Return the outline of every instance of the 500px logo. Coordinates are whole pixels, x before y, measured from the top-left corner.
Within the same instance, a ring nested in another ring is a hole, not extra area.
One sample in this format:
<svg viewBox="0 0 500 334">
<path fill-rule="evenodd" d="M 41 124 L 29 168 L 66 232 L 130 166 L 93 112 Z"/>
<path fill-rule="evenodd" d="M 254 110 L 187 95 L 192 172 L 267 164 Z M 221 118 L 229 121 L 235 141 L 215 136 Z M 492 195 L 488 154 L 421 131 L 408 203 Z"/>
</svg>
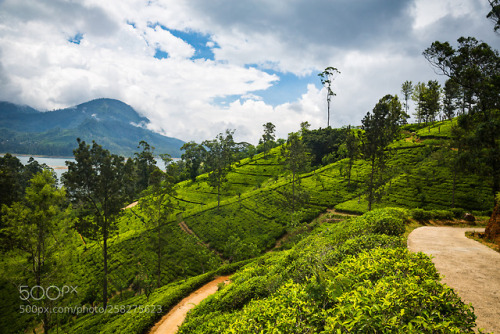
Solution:
<svg viewBox="0 0 500 334">
<path fill-rule="evenodd" d="M 44 288 L 43 286 L 36 285 L 30 288 L 26 285 L 19 286 L 20 298 L 22 300 L 26 300 L 31 299 L 36 300 L 40 300 L 46 297 L 50 300 L 56 300 L 61 297 L 70 293 L 74 293 L 77 294 L 77 287 L 69 286 L 65 285 L 60 288 L 56 286 L 52 285 L 48 287 Z"/>
</svg>

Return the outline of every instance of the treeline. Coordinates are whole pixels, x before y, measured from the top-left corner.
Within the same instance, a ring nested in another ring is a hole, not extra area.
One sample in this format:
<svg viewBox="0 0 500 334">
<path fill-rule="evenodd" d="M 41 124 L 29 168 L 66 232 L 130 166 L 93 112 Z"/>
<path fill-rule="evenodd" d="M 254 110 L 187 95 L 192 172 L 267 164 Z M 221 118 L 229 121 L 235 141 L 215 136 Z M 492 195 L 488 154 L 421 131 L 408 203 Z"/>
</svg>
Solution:
<svg viewBox="0 0 500 334">
<path fill-rule="evenodd" d="M 3 128 L 0 132 L 0 152 L 4 152 L 21 153 L 31 155 L 67 156 L 71 156 L 75 145 L 69 144 L 64 144 L 48 141 L 42 137 L 43 135 L 36 133 L 18 133 L 18 132 Z M 61 130 L 53 130 L 57 132 Z"/>
</svg>

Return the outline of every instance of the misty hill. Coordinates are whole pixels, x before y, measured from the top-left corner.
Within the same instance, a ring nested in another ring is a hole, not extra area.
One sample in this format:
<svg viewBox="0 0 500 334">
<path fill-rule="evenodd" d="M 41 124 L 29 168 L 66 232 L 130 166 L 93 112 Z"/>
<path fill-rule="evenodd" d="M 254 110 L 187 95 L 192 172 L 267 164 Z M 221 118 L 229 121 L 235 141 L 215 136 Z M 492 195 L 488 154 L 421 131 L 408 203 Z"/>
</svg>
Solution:
<svg viewBox="0 0 500 334">
<path fill-rule="evenodd" d="M 93 140 L 112 152 L 120 155 L 129 156 L 136 152 L 139 141 L 144 140 L 155 147 L 155 153 L 168 153 L 174 157 L 180 157 L 180 147 L 184 144 L 181 140 L 161 135 L 145 128 L 150 121 L 146 118 L 141 116 L 130 106 L 118 100 L 108 99 L 102 99 L 94 100 L 69 108 L 45 112 L 41 112 L 28 106 L 22 106 L 7 102 L 0 102 L 0 152 L 7 152 L 21 154 L 29 154 L 61 156 L 71 156 L 73 149 L 77 147 L 76 140 L 77 136 L 89 143 Z"/>
</svg>

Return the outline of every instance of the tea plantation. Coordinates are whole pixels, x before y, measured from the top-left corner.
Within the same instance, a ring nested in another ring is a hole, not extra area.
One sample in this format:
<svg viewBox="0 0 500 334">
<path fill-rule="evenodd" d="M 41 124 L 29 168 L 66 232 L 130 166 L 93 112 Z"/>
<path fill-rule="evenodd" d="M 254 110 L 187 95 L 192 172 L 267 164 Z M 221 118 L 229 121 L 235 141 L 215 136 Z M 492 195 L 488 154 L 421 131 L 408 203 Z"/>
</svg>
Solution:
<svg viewBox="0 0 500 334">
<path fill-rule="evenodd" d="M 391 145 L 392 152 L 385 167 L 383 184 L 377 189 L 379 196 L 374 208 L 397 207 L 404 209 L 376 210 L 358 218 L 336 223 L 327 223 L 296 239 L 283 251 L 271 251 L 278 240 L 330 209 L 360 214 L 368 212 L 366 181 L 370 173 L 369 163 L 359 158 L 353 162 L 350 182 L 347 176 L 347 158 L 324 166 L 311 167 L 300 175 L 297 191 L 304 196 L 290 204 L 291 178 L 284 166 L 280 147 L 235 163 L 222 190 L 220 208 L 217 204 L 217 192 L 207 183 L 207 174 L 199 175 L 195 181 L 183 181 L 176 185 L 176 211 L 162 222 L 162 233 L 165 237 L 161 270 L 163 287 L 153 290 L 156 252 L 152 238 L 156 232 L 142 222 L 145 214 L 138 206 L 124 210 L 114 235 L 109 242 L 109 263 L 110 305 L 120 311 L 98 315 L 84 315 L 71 312 L 53 316 L 54 330 L 70 333 L 109 332 L 143 333 L 179 300 L 220 273 L 233 273 L 246 260 L 251 262 L 234 274 L 231 284 L 196 308 L 181 329 L 182 333 L 284 332 L 291 333 L 322 332 L 394 332 L 398 331 L 432 333 L 471 332 L 474 322 L 474 314 L 451 290 L 440 284 L 435 268 L 425 255 L 408 253 L 401 237 L 410 208 L 452 216 L 468 211 L 482 215 L 492 209 L 493 198 L 489 181 L 472 173 L 454 172 L 450 159 L 456 152 L 448 146 L 451 120 L 418 129 L 407 128 L 405 135 Z M 55 254 L 58 266 L 51 285 L 78 285 L 78 293 L 57 301 L 54 306 L 94 306 L 99 304 L 102 265 L 100 244 L 82 238 L 72 228 L 72 219 L 70 214 L 60 224 L 61 247 Z M 30 314 L 19 314 L 19 284 L 32 283 L 28 271 L 21 269 L 26 257 L 19 254 L 2 260 L 3 271 L 0 277 L 0 333 L 14 333 L 37 325 L 41 319 Z M 134 312 L 139 305 L 161 305 L 160 313 Z M 181 228 L 180 223 L 186 224 L 190 231 Z M 134 310 L 129 310 L 127 305 L 135 305 Z"/>
</svg>

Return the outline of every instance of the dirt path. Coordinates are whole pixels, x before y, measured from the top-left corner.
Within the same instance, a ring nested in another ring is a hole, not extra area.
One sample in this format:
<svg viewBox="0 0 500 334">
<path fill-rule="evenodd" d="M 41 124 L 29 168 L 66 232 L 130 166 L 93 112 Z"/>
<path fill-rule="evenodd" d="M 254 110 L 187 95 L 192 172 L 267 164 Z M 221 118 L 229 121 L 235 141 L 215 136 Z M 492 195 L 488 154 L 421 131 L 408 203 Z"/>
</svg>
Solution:
<svg viewBox="0 0 500 334">
<path fill-rule="evenodd" d="M 465 303 L 470 303 L 474 306 L 478 327 L 494 333 L 500 334 L 500 253 L 464 236 L 466 231 L 476 231 L 481 232 L 485 229 L 474 228 L 434 227 L 426 226 L 418 228 L 411 232 L 408 238 L 408 248 L 412 251 L 416 252 L 420 251 L 433 256 L 433 261 L 439 273 L 445 277 L 441 280 L 454 289 Z"/>
<path fill-rule="evenodd" d="M 218 284 L 223 282 L 227 284 L 230 276 L 222 276 L 208 283 L 185 298 L 167 313 L 151 330 L 148 334 L 167 334 L 176 333 L 179 327 L 183 322 L 188 312 L 208 296 L 216 292 L 218 288 Z"/>
<path fill-rule="evenodd" d="M 137 205 L 138 203 L 138 201 L 134 202 L 128 205 L 124 208 L 122 209 L 128 209 L 133 207 Z"/>
</svg>

